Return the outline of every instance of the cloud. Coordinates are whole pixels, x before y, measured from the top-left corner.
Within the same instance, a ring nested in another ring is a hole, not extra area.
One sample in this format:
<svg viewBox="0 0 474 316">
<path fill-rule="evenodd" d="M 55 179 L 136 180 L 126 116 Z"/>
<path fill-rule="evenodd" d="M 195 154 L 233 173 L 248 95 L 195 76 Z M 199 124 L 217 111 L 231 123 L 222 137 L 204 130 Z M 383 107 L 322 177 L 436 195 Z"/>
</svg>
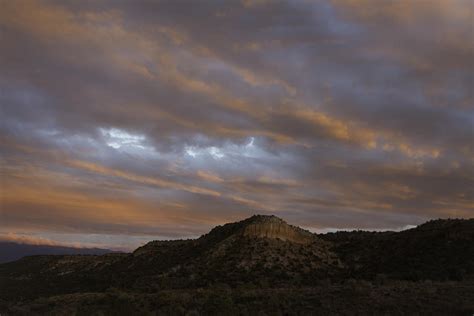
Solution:
<svg viewBox="0 0 474 316">
<path fill-rule="evenodd" d="M 474 128 L 472 88 L 474 52 L 472 46 L 472 5 L 469 0 L 418 2 L 403 1 L 391 2 L 336 0 L 326 2 L 286 1 L 178 2 L 174 1 L 146 2 L 42 2 L 23 0 L 3 4 L 0 13 L 0 77 L 2 192 L 0 218 L 11 233 L 20 228 L 40 234 L 68 232 L 87 234 L 107 234 L 129 238 L 148 236 L 186 237 L 200 235 L 212 226 L 257 213 L 275 213 L 294 223 L 320 229 L 330 227 L 391 228 L 415 225 L 434 217 L 473 217 Z"/>
<path fill-rule="evenodd" d="M 70 242 L 65 242 L 57 241 L 41 237 L 38 237 L 26 234 L 20 234 L 9 232 L 5 234 L 0 234 L 0 241 L 11 242 L 15 243 L 32 245 L 43 246 L 56 246 L 63 247 L 84 248 L 90 248 L 97 247 L 97 244 L 89 244 Z"/>
</svg>

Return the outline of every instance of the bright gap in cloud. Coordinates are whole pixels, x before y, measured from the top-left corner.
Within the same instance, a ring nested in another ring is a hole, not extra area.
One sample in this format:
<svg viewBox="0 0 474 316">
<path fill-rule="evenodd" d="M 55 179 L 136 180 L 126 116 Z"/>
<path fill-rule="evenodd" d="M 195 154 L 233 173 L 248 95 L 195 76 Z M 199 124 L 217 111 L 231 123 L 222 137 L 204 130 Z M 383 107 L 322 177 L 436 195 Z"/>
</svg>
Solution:
<svg viewBox="0 0 474 316">
<path fill-rule="evenodd" d="M 147 143 L 146 135 L 135 133 L 131 133 L 122 129 L 114 128 L 99 128 L 101 133 L 107 146 L 108 146 L 117 150 L 124 151 L 141 155 L 153 155 L 157 154 L 154 148 Z"/>
<path fill-rule="evenodd" d="M 129 146 L 144 149 L 143 141 L 145 140 L 145 136 L 138 134 L 131 134 L 125 131 L 120 129 L 114 128 L 107 129 L 101 128 L 100 130 L 102 134 L 106 140 L 107 145 L 116 149 L 118 149 L 124 146 Z"/>
<path fill-rule="evenodd" d="M 244 145 L 234 145 L 236 144 L 229 145 L 225 145 L 221 147 L 213 146 L 201 148 L 196 146 L 185 146 L 185 153 L 192 158 L 196 158 L 200 156 L 210 155 L 213 159 L 218 160 L 225 158 L 227 156 L 242 156 L 251 157 L 253 152 L 256 150 L 254 143 L 255 139 L 254 137 L 250 137 L 249 142 Z"/>
<path fill-rule="evenodd" d="M 200 148 L 193 146 L 185 146 L 185 151 L 187 155 L 193 158 L 197 158 L 198 156 L 209 155 L 213 158 L 217 160 L 224 158 L 225 156 L 224 152 L 219 148 L 214 146 L 204 148 Z"/>
</svg>

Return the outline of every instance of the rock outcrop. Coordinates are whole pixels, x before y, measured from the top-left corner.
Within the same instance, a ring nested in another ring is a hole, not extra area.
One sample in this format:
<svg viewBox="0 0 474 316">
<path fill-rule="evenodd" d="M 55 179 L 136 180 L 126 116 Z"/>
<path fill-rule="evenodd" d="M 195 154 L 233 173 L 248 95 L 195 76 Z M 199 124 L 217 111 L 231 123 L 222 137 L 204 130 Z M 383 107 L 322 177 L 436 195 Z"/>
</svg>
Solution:
<svg viewBox="0 0 474 316">
<path fill-rule="evenodd" d="M 298 227 L 290 225 L 281 219 L 275 216 L 255 215 L 249 219 L 247 224 L 242 228 L 242 235 L 248 237 L 253 237 L 277 239 L 303 244 L 308 244 L 315 240 L 315 236 L 311 233 Z"/>
</svg>

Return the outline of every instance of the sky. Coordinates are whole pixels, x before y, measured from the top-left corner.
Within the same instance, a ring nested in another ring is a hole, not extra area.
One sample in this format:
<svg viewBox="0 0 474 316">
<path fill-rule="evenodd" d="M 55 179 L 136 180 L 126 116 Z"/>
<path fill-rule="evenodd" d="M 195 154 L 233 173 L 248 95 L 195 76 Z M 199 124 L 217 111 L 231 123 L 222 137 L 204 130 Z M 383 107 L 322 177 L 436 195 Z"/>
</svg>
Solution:
<svg viewBox="0 0 474 316">
<path fill-rule="evenodd" d="M 195 238 L 219 224 L 240 220 L 255 214 L 273 214 L 316 233 L 338 229 L 401 229 L 439 218 L 474 218 L 474 2 L 470 0 L 406 0 L 236 1 L 146 0 L 46 1 L 0 0 L 0 153 L 1 170 L 0 239 L 28 242 L 131 249 L 151 239 Z"/>
</svg>

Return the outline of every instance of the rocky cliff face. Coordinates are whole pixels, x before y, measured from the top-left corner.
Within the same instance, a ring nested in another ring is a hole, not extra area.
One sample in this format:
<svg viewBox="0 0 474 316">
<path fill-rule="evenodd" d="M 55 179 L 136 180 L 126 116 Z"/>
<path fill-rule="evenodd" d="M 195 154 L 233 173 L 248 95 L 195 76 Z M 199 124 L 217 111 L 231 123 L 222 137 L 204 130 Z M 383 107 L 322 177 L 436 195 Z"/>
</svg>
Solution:
<svg viewBox="0 0 474 316">
<path fill-rule="evenodd" d="M 297 227 L 288 224 L 281 219 L 275 216 L 269 216 L 257 215 L 252 217 L 247 225 L 245 225 L 242 231 L 242 235 L 248 237 L 255 237 L 277 239 L 303 244 L 308 244 L 315 240 L 314 235 L 309 232 Z"/>
</svg>

